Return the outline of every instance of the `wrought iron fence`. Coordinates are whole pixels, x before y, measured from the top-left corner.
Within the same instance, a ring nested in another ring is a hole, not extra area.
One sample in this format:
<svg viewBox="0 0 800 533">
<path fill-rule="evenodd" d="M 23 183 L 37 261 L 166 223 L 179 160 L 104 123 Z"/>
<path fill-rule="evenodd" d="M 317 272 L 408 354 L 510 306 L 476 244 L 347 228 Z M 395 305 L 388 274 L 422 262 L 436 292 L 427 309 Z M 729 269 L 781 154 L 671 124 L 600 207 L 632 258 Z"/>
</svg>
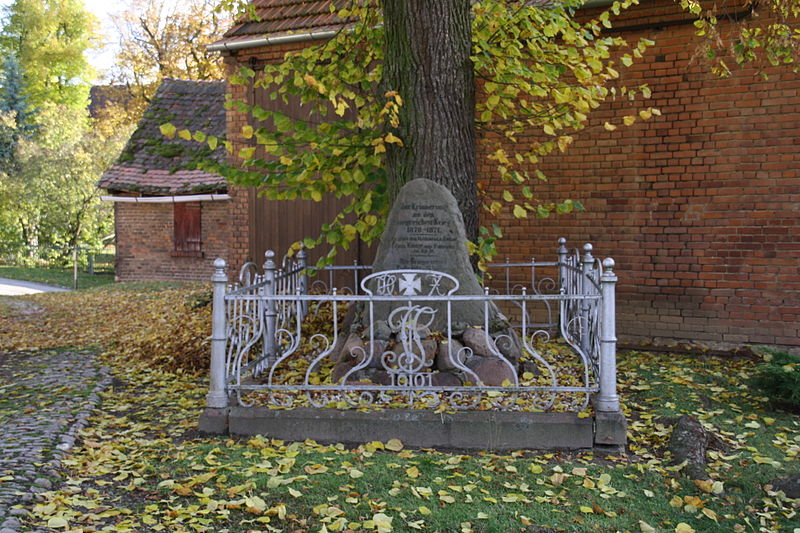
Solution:
<svg viewBox="0 0 800 533">
<path fill-rule="evenodd" d="M 495 274 L 482 295 L 458 294 L 459 282 L 447 273 L 425 270 L 371 271 L 371 267 L 358 265 L 322 269 L 309 276 L 304 249 L 277 265 L 274 252 L 268 252 L 262 273 L 253 263 L 243 266 L 235 283 L 229 284 L 222 259 L 215 261 L 211 383 L 207 407 L 227 407 L 232 400 L 240 405 L 263 405 L 276 408 L 299 406 L 354 408 L 419 407 L 423 408 L 582 411 L 594 396 L 596 409 L 615 412 L 620 409 L 616 393 L 614 306 L 615 275 L 611 258 L 601 262 L 593 257 L 591 244 L 584 247 L 583 254 L 567 249 L 565 240 L 560 238 L 556 261 L 507 262 L 490 265 Z M 480 324 L 458 322 L 459 310 L 467 306 L 478 310 Z M 336 288 L 332 280 L 343 275 L 354 284 Z"/>
</svg>

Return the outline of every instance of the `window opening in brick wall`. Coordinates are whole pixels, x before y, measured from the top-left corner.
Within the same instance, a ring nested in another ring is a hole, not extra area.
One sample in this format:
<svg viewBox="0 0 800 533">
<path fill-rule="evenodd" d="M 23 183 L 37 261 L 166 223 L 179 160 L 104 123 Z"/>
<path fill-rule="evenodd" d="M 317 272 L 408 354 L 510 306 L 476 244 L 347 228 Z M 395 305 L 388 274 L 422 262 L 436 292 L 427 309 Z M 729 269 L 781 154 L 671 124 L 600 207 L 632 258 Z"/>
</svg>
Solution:
<svg viewBox="0 0 800 533">
<path fill-rule="evenodd" d="M 173 255 L 180 256 L 197 257 L 202 256 L 201 245 L 201 202 L 181 202 L 174 204 L 174 251 Z"/>
</svg>

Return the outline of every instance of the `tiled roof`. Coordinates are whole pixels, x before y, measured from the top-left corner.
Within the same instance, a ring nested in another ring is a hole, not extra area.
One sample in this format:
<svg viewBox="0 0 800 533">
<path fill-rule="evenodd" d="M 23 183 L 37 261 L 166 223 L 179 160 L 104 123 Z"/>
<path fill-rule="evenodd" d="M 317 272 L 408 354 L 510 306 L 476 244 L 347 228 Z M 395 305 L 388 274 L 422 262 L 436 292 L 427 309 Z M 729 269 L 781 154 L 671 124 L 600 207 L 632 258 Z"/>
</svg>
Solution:
<svg viewBox="0 0 800 533">
<path fill-rule="evenodd" d="M 338 29 L 352 21 L 351 19 L 342 19 L 337 16 L 339 10 L 351 4 L 352 0 L 253 0 L 249 3 L 255 7 L 256 20 L 247 19 L 240 21 L 227 32 L 222 39 L 213 44 L 229 44 L 267 35 L 271 37 L 308 32 L 318 32 Z M 332 14 L 330 7 L 332 3 L 336 8 Z"/>
<path fill-rule="evenodd" d="M 162 124 L 171 123 L 179 130 L 201 131 L 207 134 L 222 138 L 226 135 L 225 104 L 226 82 L 207 82 L 164 79 L 125 148 L 115 164 L 105 172 L 97 186 L 112 191 L 138 192 L 153 194 L 186 194 L 226 190 L 226 182 L 221 176 L 195 169 L 201 159 L 225 160 L 226 153 L 222 144 L 212 152 L 207 145 L 177 138 L 168 139 L 159 131 Z"/>
</svg>

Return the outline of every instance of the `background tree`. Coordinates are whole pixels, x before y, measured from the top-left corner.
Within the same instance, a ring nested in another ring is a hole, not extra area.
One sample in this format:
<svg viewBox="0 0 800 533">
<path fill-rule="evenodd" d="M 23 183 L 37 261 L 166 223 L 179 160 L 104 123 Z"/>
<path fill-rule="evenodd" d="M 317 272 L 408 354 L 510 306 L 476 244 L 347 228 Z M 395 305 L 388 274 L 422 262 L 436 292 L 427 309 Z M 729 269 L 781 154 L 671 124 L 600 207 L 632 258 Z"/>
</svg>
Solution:
<svg viewBox="0 0 800 533">
<path fill-rule="evenodd" d="M 213 0 L 133 0 L 123 12 L 113 18 L 119 34 L 119 49 L 110 78 L 112 82 L 126 86 L 131 97 L 130 105 L 138 116 L 142 111 L 160 83 L 165 78 L 200 80 L 217 80 L 223 78 L 221 59 L 217 53 L 207 51 L 206 46 L 218 38 L 229 25 L 229 17 L 215 9 L 217 2 Z"/>
<path fill-rule="evenodd" d="M 21 138 L 28 139 L 37 128 L 33 121 L 36 109 L 32 109 L 24 92 L 23 77 L 21 69 L 15 55 L 9 54 L 6 58 L 0 78 L 0 112 L 6 116 L 8 123 L 0 124 L 0 171 L 7 173 L 12 172 L 15 166 L 15 156 L 17 147 Z"/>
<path fill-rule="evenodd" d="M 90 117 L 86 109 L 78 109 L 62 104 L 43 104 L 37 116 L 38 131 L 34 139 L 21 139 L 17 152 L 17 169 L 7 176 L 8 191 L 3 206 L 7 216 L 13 214 L 13 223 L 17 233 L 13 240 L 28 245 L 70 247 L 79 244 L 98 245 L 102 237 L 113 231 L 110 207 L 99 201 L 99 193 L 95 185 L 99 177 L 118 155 L 131 131 L 116 128 L 112 133 Z"/>
<path fill-rule="evenodd" d="M 0 49 L 6 55 L 15 55 L 22 69 L 25 91 L 31 105 L 37 107 L 46 102 L 81 108 L 85 107 L 94 73 L 84 54 L 93 47 L 97 22 L 94 16 L 85 10 L 82 0 L 14 0 L 4 11 L 4 24 L 0 36 Z"/>
</svg>

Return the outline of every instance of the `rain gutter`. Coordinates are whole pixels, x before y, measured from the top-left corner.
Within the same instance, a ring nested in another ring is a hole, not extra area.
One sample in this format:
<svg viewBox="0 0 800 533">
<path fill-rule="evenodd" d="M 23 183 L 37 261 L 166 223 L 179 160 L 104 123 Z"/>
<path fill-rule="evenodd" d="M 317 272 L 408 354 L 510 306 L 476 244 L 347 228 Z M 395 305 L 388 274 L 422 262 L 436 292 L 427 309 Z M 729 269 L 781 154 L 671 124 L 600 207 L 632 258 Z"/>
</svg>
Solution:
<svg viewBox="0 0 800 533">
<path fill-rule="evenodd" d="M 228 194 L 205 194 L 203 195 L 164 196 L 152 197 L 111 196 L 102 196 L 99 198 L 103 201 L 125 203 L 177 203 L 190 202 L 213 201 L 224 201 L 232 199 Z"/>
</svg>

